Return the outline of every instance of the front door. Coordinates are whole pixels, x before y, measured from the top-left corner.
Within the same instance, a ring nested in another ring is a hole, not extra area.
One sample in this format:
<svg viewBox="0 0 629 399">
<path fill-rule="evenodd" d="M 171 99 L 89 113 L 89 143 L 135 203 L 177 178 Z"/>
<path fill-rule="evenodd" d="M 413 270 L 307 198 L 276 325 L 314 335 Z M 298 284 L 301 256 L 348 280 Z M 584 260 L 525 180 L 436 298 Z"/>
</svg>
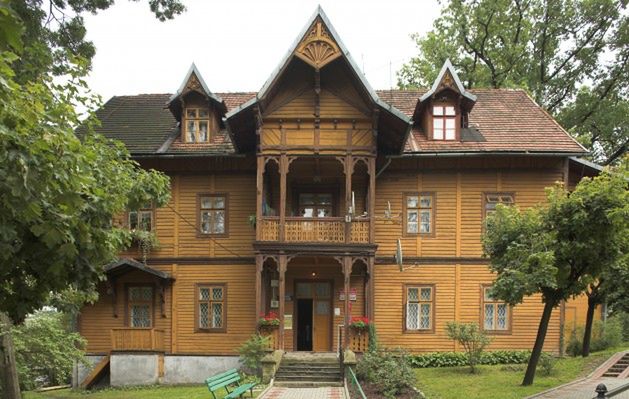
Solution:
<svg viewBox="0 0 629 399">
<path fill-rule="evenodd" d="M 317 352 L 325 352 L 331 350 L 332 303 L 332 289 L 331 282 L 327 281 L 296 282 L 296 309 L 297 327 L 296 334 L 297 350 L 311 350 Z"/>
</svg>

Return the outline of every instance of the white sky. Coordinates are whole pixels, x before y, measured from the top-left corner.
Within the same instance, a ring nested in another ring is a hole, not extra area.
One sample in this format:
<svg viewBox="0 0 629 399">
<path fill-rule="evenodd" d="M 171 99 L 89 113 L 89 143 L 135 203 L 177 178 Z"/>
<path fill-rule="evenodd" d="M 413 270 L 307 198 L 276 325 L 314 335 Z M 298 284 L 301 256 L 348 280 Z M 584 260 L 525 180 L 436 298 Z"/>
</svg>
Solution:
<svg viewBox="0 0 629 399">
<path fill-rule="evenodd" d="M 316 8 L 320 4 L 356 62 L 364 71 L 373 88 L 384 89 L 396 84 L 396 70 L 417 51 L 409 35 L 414 32 L 424 33 L 429 30 L 440 9 L 437 0 L 227 0 L 183 0 L 188 10 L 171 21 L 159 22 L 150 11 L 146 0 L 137 2 L 119 1 L 109 9 L 96 15 L 85 15 L 88 38 L 94 42 L 97 49 L 92 72 L 88 79 L 89 86 L 106 101 L 113 95 L 151 93 L 172 93 L 178 88 L 191 63 L 195 62 L 209 88 L 214 92 L 237 91 L 257 91 L 276 67 Z"/>
</svg>

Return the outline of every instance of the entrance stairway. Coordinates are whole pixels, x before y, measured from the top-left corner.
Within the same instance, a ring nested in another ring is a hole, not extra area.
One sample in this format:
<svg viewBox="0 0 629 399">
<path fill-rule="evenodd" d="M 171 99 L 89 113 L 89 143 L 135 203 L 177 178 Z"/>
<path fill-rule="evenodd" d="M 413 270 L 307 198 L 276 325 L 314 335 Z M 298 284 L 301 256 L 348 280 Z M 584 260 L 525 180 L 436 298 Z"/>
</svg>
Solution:
<svg viewBox="0 0 629 399">
<path fill-rule="evenodd" d="M 626 353 L 615 363 L 601 376 L 606 377 L 619 377 L 623 374 L 627 374 L 625 372 L 629 367 L 629 353 Z"/>
<path fill-rule="evenodd" d="M 343 386 L 339 361 L 335 353 L 317 353 L 294 352 L 285 354 L 275 375 L 275 380 L 274 385 L 281 387 L 316 387 Z"/>
</svg>

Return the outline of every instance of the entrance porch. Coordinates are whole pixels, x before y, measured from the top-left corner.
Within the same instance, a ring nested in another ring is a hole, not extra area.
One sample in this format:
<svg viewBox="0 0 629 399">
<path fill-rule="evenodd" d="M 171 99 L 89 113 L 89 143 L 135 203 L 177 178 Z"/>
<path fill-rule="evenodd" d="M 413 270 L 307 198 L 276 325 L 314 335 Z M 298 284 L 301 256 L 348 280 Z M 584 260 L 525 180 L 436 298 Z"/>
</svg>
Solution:
<svg viewBox="0 0 629 399">
<path fill-rule="evenodd" d="M 272 348 L 287 351 L 322 352 L 337 352 L 342 348 L 362 352 L 366 350 L 367 340 L 365 331 L 360 338 L 348 327 L 353 317 L 368 317 L 371 321 L 373 314 L 373 256 L 357 256 L 343 255 L 339 256 L 270 254 L 261 254 L 257 256 L 256 291 L 256 299 L 257 319 L 275 312 L 280 321 L 279 327 L 262 327 L 261 333 L 272 336 Z"/>
</svg>

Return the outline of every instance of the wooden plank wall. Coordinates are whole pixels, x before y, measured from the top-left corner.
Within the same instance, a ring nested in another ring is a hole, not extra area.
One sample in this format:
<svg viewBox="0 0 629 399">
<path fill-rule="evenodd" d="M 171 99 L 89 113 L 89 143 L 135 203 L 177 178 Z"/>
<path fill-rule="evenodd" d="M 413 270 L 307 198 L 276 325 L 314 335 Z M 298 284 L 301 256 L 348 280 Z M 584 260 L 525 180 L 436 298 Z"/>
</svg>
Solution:
<svg viewBox="0 0 629 399">
<path fill-rule="evenodd" d="M 563 180 L 561 161 L 508 159 L 500 161 L 479 160 L 463 161 L 400 161 L 393 165 L 378 179 L 376 187 L 376 241 L 379 245 L 377 256 L 390 258 L 394 255 L 397 238 L 401 238 L 405 258 L 420 257 L 440 257 L 445 259 L 437 264 L 421 264 L 399 272 L 397 265 L 377 264 L 375 286 L 375 319 L 381 341 L 388 346 L 402 346 L 414 351 L 456 350 L 456 345 L 444 334 L 447 321 L 481 322 L 481 284 L 491 284 L 493 279 L 486 262 L 481 259 L 482 251 L 480 240 L 482 225 L 482 192 L 514 192 L 516 205 L 525 208 L 545 201 L 544 188 Z M 436 328 L 434 333 L 403 333 L 403 287 L 405 283 L 435 284 Z M 539 296 L 532 296 L 516 307 L 512 314 L 512 333 L 495 336 L 490 348 L 531 349 L 543 306 Z M 403 232 L 403 210 L 404 192 L 432 192 L 435 196 L 435 236 L 406 236 Z M 546 340 L 546 349 L 557 352 L 559 348 L 560 309 L 555 309 Z M 393 214 L 400 217 L 387 220 L 383 217 L 388 200 L 391 204 Z"/>
</svg>

